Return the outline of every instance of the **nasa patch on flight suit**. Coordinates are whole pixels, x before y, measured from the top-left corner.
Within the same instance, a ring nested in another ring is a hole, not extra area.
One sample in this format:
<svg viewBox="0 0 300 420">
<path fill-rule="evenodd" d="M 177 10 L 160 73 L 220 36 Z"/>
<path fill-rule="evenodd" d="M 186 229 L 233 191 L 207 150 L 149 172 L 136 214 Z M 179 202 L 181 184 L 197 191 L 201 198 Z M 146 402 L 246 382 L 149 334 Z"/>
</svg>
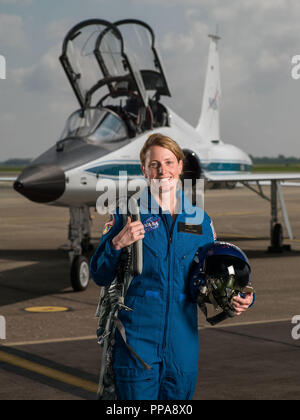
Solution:
<svg viewBox="0 0 300 420">
<path fill-rule="evenodd" d="M 115 216 L 113 215 L 111 220 L 105 224 L 104 228 L 103 235 L 106 235 L 113 227 L 115 223 Z"/>
<path fill-rule="evenodd" d="M 188 233 L 193 234 L 199 235 L 203 235 L 203 229 L 201 224 L 188 224 L 183 222 L 179 222 L 178 225 L 178 232 Z"/>
<path fill-rule="evenodd" d="M 143 222 L 145 232 L 149 232 L 158 229 L 161 218 L 159 217 L 152 216 L 148 218 Z"/>
</svg>

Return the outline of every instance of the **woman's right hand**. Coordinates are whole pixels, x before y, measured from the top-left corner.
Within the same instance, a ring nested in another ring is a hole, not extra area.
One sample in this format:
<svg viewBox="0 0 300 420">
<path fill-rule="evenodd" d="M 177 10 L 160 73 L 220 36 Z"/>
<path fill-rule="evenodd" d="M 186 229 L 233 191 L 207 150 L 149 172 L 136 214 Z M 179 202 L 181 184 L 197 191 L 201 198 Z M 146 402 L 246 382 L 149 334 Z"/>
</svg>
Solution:
<svg viewBox="0 0 300 420">
<path fill-rule="evenodd" d="M 130 217 L 128 217 L 128 220 L 126 225 L 123 229 L 117 236 L 112 239 L 112 245 L 115 250 L 119 250 L 123 248 L 127 247 L 136 242 L 139 240 L 144 239 L 145 235 L 144 225 L 139 221 L 132 222 Z"/>
</svg>

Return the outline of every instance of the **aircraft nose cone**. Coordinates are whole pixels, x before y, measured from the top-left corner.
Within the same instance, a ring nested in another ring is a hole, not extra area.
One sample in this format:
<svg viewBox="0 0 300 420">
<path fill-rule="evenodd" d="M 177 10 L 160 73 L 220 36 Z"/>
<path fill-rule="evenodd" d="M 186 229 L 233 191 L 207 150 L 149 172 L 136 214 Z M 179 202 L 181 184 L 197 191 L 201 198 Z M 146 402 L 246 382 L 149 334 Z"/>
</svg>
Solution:
<svg viewBox="0 0 300 420">
<path fill-rule="evenodd" d="M 14 189 L 19 193 L 34 202 L 41 203 L 49 203 L 55 201 L 61 197 L 65 190 L 65 175 L 63 170 L 56 166 L 46 165 L 33 165 L 25 169 L 14 184 Z"/>
</svg>

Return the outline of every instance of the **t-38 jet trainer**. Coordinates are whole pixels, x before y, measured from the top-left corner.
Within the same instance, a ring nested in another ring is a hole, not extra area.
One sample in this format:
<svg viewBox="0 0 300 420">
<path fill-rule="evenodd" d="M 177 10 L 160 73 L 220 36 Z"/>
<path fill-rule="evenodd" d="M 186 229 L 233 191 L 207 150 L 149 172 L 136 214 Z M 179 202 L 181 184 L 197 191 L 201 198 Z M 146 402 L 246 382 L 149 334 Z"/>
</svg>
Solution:
<svg viewBox="0 0 300 420">
<path fill-rule="evenodd" d="M 291 238 L 292 234 L 281 189 L 281 181 L 300 179 L 300 174 L 251 174 L 252 162 L 248 155 L 236 147 L 226 144 L 220 139 L 219 120 L 219 107 L 221 94 L 218 49 L 219 36 L 210 35 L 210 48 L 201 115 L 197 128 L 193 127 L 161 103 L 162 96 L 171 96 L 165 73 L 155 43 L 155 37 L 151 28 L 144 22 L 135 20 L 123 20 L 113 24 L 103 20 L 94 19 L 79 23 L 68 32 L 64 40 L 60 60 L 78 101 L 80 108 L 69 117 L 61 137 L 54 146 L 32 162 L 14 182 L 15 190 L 34 202 L 70 208 L 69 238 L 71 246 L 71 282 L 74 290 L 84 290 L 89 283 L 90 221 L 90 208 L 94 207 L 99 196 L 96 187 L 98 179 L 109 179 L 118 182 L 120 172 L 126 171 L 129 181 L 142 176 L 138 152 L 150 134 L 160 132 L 176 140 L 185 152 L 184 177 L 195 180 L 202 178 L 214 186 L 232 186 L 240 182 L 271 202 L 271 226 L 272 248 L 282 248 L 282 227 L 278 220 L 278 195 L 280 199 L 284 220 Z M 261 186 L 262 181 L 271 181 L 271 197 L 265 196 Z"/>
</svg>

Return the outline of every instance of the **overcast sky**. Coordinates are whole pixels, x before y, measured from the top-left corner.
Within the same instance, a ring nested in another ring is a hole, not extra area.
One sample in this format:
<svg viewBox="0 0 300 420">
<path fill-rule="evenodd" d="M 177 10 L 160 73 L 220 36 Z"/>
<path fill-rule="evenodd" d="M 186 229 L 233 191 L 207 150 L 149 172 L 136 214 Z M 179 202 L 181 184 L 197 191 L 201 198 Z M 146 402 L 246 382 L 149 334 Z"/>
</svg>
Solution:
<svg viewBox="0 0 300 420">
<path fill-rule="evenodd" d="M 112 21 L 128 18 L 137 18 L 145 21 L 153 27 L 165 68 L 172 95 L 165 103 L 194 126 L 199 119 L 209 43 L 208 34 L 215 31 L 217 26 L 222 39 L 220 43 L 220 56 L 222 91 L 221 112 L 221 137 L 223 141 L 233 144 L 256 156 L 281 154 L 300 157 L 299 120 L 300 81 L 291 78 L 291 58 L 300 53 L 300 1 L 294 0 L 0 0 L 0 52 L 7 60 L 7 80 L 0 80 L 0 161 L 15 157 L 24 158 L 36 157 L 56 142 L 62 131 L 66 119 L 78 106 L 58 60 L 64 35 L 76 23 L 89 18 L 100 18 Z"/>
</svg>

